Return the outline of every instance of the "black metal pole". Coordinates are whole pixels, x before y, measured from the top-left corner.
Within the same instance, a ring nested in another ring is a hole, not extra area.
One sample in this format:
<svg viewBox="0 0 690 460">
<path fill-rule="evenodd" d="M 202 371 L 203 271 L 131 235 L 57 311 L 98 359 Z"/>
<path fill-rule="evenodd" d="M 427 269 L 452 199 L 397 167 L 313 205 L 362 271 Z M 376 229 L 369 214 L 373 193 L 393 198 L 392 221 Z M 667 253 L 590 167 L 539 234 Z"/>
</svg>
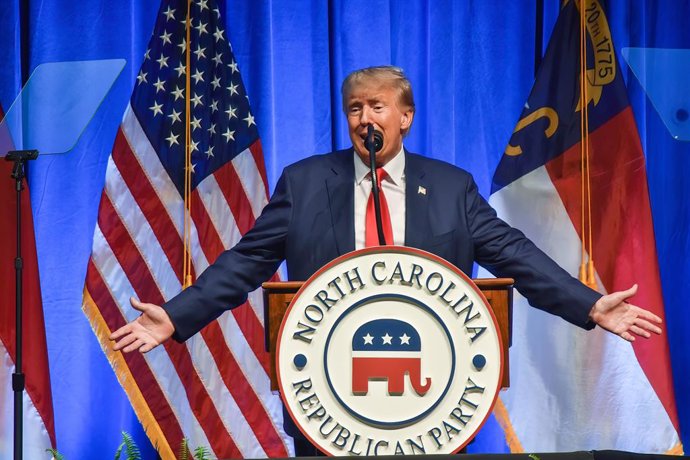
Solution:
<svg viewBox="0 0 690 460">
<path fill-rule="evenodd" d="M 15 371 L 12 377 L 12 383 L 14 394 L 14 460 L 22 460 L 23 434 L 23 394 L 25 386 L 25 378 L 23 373 L 22 350 L 23 323 L 22 318 L 22 277 L 23 261 L 21 253 L 21 197 L 24 164 L 19 160 L 15 165 L 15 171 L 20 172 L 15 175 L 16 189 L 16 233 L 16 242 L 17 246 L 16 251 L 15 265 L 16 283 L 16 298 L 15 337 L 16 341 L 15 350 Z"/>
<path fill-rule="evenodd" d="M 21 254 L 21 194 L 25 172 L 26 161 L 36 158 L 38 154 L 36 150 L 31 151 L 23 150 L 8 153 L 6 160 L 15 162 L 12 175 L 15 179 L 17 196 L 17 256 L 15 260 L 16 286 L 16 322 L 15 327 L 16 341 L 15 354 L 16 352 L 15 372 L 12 377 L 12 383 L 14 394 L 14 460 L 23 460 L 23 395 L 25 387 L 25 378 L 22 365 L 22 339 L 23 333 L 22 322 L 22 278 L 23 260 Z M 29 2 L 19 2 L 20 60 L 20 66 L 22 85 L 26 84 L 29 77 L 30 49 L 29 42 L 30 38 L 29 31 Z"/>
<path fill-rule="evenodd" d="M 37 150 L 9 151 L 5 160 L 14 162 L 12 176 L 15 180 L 16 200 L 16 242 L 15 275 L 16 281 L 15 286 L 16 290 L 15 317 L 15 370 L 12 376 L 12 386 L 14 394 L 14 460 L 22 460 L 23 456 L 23 396 L 25 388 L 25 377 L 23 373 L 23 320 L 22 315 L 23 309 L 22 284 L 23 262 L 21 251 L 21 193 L 23 189 L 23 182 L 25 175 L 25 167 L 26 161 L 35 159 L 38 155 Z"/>
<path fill-rule="evenodd" d="M 15 336 L 16 340 L 15 351 L 16 355 L 15 360 L 15 371 L 12 377 L 12 382 L 14 394 L 14 422 L 15 426 L 14 439 L 14 456 L 15 460 L 22 460 L 23 426 L 23 405 L 24 377 L 22 363 L 22 273 L 23 263 L 21 253 L 21 192 L 22 188 L 21 179 L 18 179 L 16 188 L 17 202 L 17 221 L 16 225 L 17 231 L 17 245 L 15 262 L 16 284 L 16 309 Z"/>
<path fill-rule="evenodd" d="M 543 42 L 544 4 L 543 0 L 537 0 L 536 3 L 535 26 L 535 36 L 534 73 L 535 79 L 543 56 Z"/>
</svg>

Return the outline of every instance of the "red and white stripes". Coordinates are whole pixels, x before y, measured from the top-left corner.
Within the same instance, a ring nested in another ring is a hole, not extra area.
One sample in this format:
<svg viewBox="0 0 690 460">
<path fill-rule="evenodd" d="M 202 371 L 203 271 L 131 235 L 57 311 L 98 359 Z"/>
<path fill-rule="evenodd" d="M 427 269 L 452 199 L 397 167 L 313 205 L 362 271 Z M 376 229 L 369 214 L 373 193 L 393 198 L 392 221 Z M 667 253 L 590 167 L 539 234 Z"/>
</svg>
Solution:
<svg viewBox="0 0 690 460">
<path fill-rule="evenodd" d="M 176 450 L 182 437 L 187 437 L 191 446 L 206 445 L 219 457 L 288 457 L 291 448 L 282 429 L 282 412 L 279 398 L 270 391 L 268 372 L 269 365 L 263 342 L 263 312 L 260 292 L 253 292 L 245 305 L 226 313 L 184 344 L 170 342 L 143 356 L 136 354 L 124 355 L 125 370 L 112 361 L 124 388 L 132 401 L 144 424 L 156 424 L 162 439 L 152 439 L 160 446 L 162 455 Z M 86 283 L 85 310 L 95 324 L 100 313 L 110 332 L 138 315 L 130 306 L 128 299 L 133 295 L 146 302 L 161 304 L 181 291 L 183 208 L 182 199 L 152 148 L 133 111 L 127 108 L 108 167 Z M 232 247 L 253 224 L 267 201 L 267 187 L 259 145 L 245 151 L 201 182 L 191 195 L 193 273 L 199 274 L 224 250 Z M 150 410 L 138 409 L 143 403 Z"/>
</svg>

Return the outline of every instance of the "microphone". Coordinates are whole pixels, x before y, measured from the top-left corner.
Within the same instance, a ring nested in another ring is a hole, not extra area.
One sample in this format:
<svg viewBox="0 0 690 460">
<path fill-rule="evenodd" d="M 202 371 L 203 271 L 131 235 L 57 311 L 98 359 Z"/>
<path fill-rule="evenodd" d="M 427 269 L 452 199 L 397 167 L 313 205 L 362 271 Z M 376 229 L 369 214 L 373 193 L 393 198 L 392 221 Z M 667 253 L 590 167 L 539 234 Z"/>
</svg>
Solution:
<svg viewBox="0 0 690 460">
<path fill-rule="evenodd" d="M 368 151 L 369 155 L 369 164 L 372 181 L 372 193 L 374 204 L 378 239 L 381 246 L 386 245 L 382 222 L 380 201 L 379 194 L 379 188 L 377 183 L 376 166 L 376 153 L 382 149 L 383 145 L 383 134 L 379 131 L 375 130 L 372 124 L 367 125 L 367 136 L 364 144 Z"/>
<path fill-rule="evenodd" d="M 374 129 L 372 125 L 368 125 L 367 130 L 367 136 L 365 140 L 364 145 L 367 149 L 367 150 L 371 150 L 373 145 L 373 149 L 376 153 L 381 150 L 383 146 L 383 134 L 379 131 Z"/>
</svg>

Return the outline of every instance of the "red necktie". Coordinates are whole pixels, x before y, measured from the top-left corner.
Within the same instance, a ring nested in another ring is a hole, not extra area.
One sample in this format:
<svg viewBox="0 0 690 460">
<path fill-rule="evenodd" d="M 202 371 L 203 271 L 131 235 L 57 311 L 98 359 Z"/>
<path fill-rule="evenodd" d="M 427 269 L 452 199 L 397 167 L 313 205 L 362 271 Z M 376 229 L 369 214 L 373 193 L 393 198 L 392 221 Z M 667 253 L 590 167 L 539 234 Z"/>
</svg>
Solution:
<svg viewBox="0 0 690 460">
<path fill-rule="evenodd" d="M 388 174 L 380 167 L 376 169 L 377 181 L 379 192 L 379 196 L 381 211 L 382 226 L 385 239 L 387 245 L 394 245 L 392 228 L 389 210 L 386 198 L 381 185 L 382 179 Z M 379 242 L 376 223 L 376 218 L 373 193 L 370 194 L 367 204 L 365 219 L 365 247 L 378 246 Z"/>
</svg>

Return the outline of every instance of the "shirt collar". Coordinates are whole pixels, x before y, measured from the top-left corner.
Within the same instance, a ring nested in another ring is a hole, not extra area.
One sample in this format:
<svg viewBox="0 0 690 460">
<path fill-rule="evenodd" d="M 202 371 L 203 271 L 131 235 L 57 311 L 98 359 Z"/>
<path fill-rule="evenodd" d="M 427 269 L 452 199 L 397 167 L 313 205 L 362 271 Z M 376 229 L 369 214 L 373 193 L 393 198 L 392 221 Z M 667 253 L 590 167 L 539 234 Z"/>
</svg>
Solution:
<svg viewBox="0 0 690 460">
<path fill-rule="evenodd" d="M 401 146 L 400 150 L 383 168 L 386 172 L 389 179 L 393 184 L 400 186 L 404 177 L 405 161 L 404 147 Z M 355 177 L 357 185 L 361 184 L 362 181 L 366 179 L 370 171 L 369 166 L 363 163 L 357 153 L 353 151 L 354 161 Z"/>
</svg>

